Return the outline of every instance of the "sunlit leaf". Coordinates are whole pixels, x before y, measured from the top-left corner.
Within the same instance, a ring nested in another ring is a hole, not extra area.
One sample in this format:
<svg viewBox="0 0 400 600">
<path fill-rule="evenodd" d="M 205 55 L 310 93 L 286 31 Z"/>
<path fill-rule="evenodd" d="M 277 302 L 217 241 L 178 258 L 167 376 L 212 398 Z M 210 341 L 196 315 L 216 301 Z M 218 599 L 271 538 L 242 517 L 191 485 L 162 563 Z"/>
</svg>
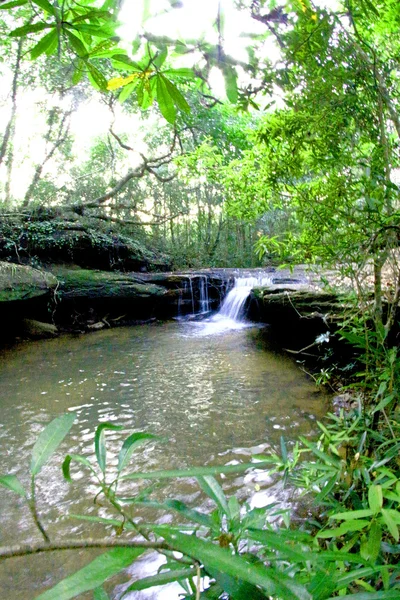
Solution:
<svg viewBox="0 0 400 600">
<path fill-rule="evenodd" d="M 85 64 L 87 65 L 89 78 L 92 80 L 92 85 L 93 83 L 102 91 L 107 91 L 107 80 L 103 73 L 96 67 L 92 63 L 88 62 Z"/>
<path fill-rule="evenodd" d="M 70 41 L 72 48 L 80 58 L 85 57 L 89 54 L 88 53 L 87 49 L 82 41 L 73 33 L 68 29 L 65 28 L 64 30 Z"/>
<path fill-rule="evenodd" d="M 120 77 L 114 78 L 108 81 L 107 84 L 107 88 L 108 90 L 113 91 L 123 86 L 125 86 L 129 84 L 139 77 L 139 73 L 134 74 L 127 77 Z"/>
<path fill-rule="evenodd" d="M 55 24 L 50 24 L 39 22 L 40 23 L 29 24 L 19 27 L 10 32 L 10 37 L 21 37 L 26 35 L 30 33 L 35 33 L 51 28 L 55 27 Z"/>
<path fill-rule="evenodd" d="M 55 11 L 53 6 L 52 6 L 48 0 L 31 0 L 32 3 L 38 6 L 49 13 L 53 15 L 55 15 Z"/>
<path fill-rule="evenodd" d="M 50 49 L 54 51 L 57 47 L 58 41 L 58 35 L 56 30 L 53 30 L 45 35 L 34 47 L 30 52 L 32 61 L 44 53 L 49 53 Z"/>
<path fill-rule="evenodd" d="M 10 9 L 16 7 L 22 6 L 28 3 L 28 0 L 14 0 L 10 2 L 1 3 L 0 6 L 0 10 Z"/>
<path fill-rule="evenodd" d="M 223 69 L 223 73 L 225 81 L 226 94 L 228 99 L 231 103 L 236 103 L 238 99 L 237 77 L 237 73 L 235 68 L 229 65 L 224 65 Z"/>
<path fill-rule="evenodd" d="M 38 474 L 43 466 L 48 460 L 54 452 L 70 430 L 77 415 L 71 412 L 60 416 L 51 421 L 40 434 L 32 450 L 32 458 L 30 467 L 31 473 L 34 477 Z"/>
<path fill-rule="evenodd" d="M 369 525 L 369 521 L 363 520 L 359 519 L 361 520 L 347 521 L 341 524 L 339 528 L 327 529 L 317 533 L 316 537 L 321 538 L 339 537 L 351 531 L 360 531 L 365 528 Z"/>
<path fill-rule="evenodd" d="M 166 79 L 162 75 L 158 74 L 156 77 L 157 85 L 157 100 L 161 113 L 164 117 L 169 123 L 174 123 L 176 119 L 176 110 L 174 101 L 169 92 L 168 88 L 166 84 Z"/>
<path fill-rule="evenodd" d="M 162 68 L 161 67 L 164 63 L 168 55 L 168 51 L 167 47 L 164 47 L 156 56 L 152 61 L 153 65 L 158 69 Z"/>
<path fill-rule="evenodd" d="M 190 107 L 183 95 L 175 85 L 165 77 L 162 74 L 161 76 L 164 82 L 167 90 L 170 96 L 177 107 L 181 110 L 187 113 L 190 113 Z"/>
<path fill-rule="evenodd" d="M 391 535 L 392 535 L 396 542 L 400 541 L 399 540 L 399 534 L 398 527 L 394 520 L 393 520 L 391 515 L 388 510 L 382 509 L 381 511 L 382 517 Z"/>
<path fill-rule="evenodd" d="M 72 82 L 75 86 L 81 80 L 85 72 L 86 68 L 85 62 L 81 59 L 79 59 L 75 68 L 74 72 L 72 76 Z"/>
<path fill-rule="evenodd" d="M 118 97 L 119 101 L 122 103 L 132 94 L 137 85 L 137 80 L 133 82 L 124 86 L 120 93 Z"/>
<path fill-rule="evenodd" d="M 371 485 L 368 490 L 368 500 L 370 508 L 374 514 L 378 513 L 381 509 L 383 505 L 383 500 L 382 489 L 380 485 Z"/>
<path fill-rule="evenodd" d="M 337 513 L 330 515 L 329 519 L 342 520 L 349 520 L 362 519 L 371 516 L 375 513 L 369 509 L 363 509 L 361 510 L 353 511 L 349 511 L 341 513 Z"/>
</svg>

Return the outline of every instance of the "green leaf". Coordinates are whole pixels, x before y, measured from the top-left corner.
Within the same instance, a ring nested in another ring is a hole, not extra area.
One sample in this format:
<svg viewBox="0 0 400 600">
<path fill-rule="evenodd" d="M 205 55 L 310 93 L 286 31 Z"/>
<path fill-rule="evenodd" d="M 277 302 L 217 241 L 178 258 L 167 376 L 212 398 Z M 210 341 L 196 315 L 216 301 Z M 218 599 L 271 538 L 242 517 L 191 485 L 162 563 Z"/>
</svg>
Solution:
<svg viewBox="0 0 400 600">
<path fill-rule="evenodd" d="M 126 475 L 120 478 L 122 480 L 155 479 L 196 477 L 200 476 L 233 473 L 238 473 L 246 471 L 250 469 L 261 469 L 265 467 L 271 467 L 273 460 L 254 463 L 245 463 L 234 465 L 227 465 L 204 467 L 194 467 L 186 469 L 162 470 L 147 472 L 139 472 Z"/>
<path fill-rule="evenodd" d="M 196 570 L 193 568 L 185 568 L 187 569 L 175 570 L 161 573 L 156 575 L 143 578 L 136 581 L 125 590 L 124 595 L 128 592 L 133 591 L 138 591 L 150 588 L 156 586 L 160 585 L 164 585 L 172 582 L 184 580 L 196 576 Z"/>
<path fill-rule="evenodd" d="M 10 9 L 15 7 L 22 6 L 28 3 L 28 0 L 13 0 L 13 1 L 0 4 L 0 10 Z"/>
<path fill-rule="evenodd" d="M 396 398 L 396 394 L 397 393 L 393 392 L 384 397 L 373 410 L 372 413 L 373 414 L 382 410 L 393 401 Z"/>
<path fill-rule="evenodd" d="M 228 597 L 237 600 L 265 600 L 266 597 L 263 591 L 255 586 L 237 578 L 228 575 L 212 568 L 212 566 L 208 566 L 208 572 L 211 577 L 215 579 L 221 590 L 220 594 L 216 598 L 221 598 L 223 590 Z"/>
<path fill-rule="evenodd" d="M 280 557 L 297 563 L 301 563 L 312 560 L 316 560 L 317 556 L 311 552 L 306 550 L 299 545 L 295 546 L 289 541 L 289 544 L 285 543 L 279 533 L 266 530 L 254 530 L 249 527 L 248 532 L 249 539 L 260 542 L 270 551 L 277 552 Z"/>
<path fill-rule="evenodd" d="M 337 574 L 335 589 L 339 590 L 344 588 L 354 581 L 365 577 L 369 577 L 381 571 L 382 567 L 366 567 L 359 569 L 354 570 L 347 573 L 345 575 Z"/>
<path fill-rule="evenodd" d="M 237 103 L 238 99 L 237 77 L 237 73 L 235 68 L 229 65 L 224 65 L 223 69 L 223 73 L 225 81 L 226 94 L 229 101 L 234 104 Z"/>
<path fill-rule="evenodd" d="M 107 91 L 108 82 L 102 72 L 90 62 L 86 62 L 88 70 L 88 75 L 90 80 L 91 78 L 92 85 L 102 91 Z"/>
<path fill-rule="evenodd" d="M 89 19 L 89 20 L 94 19 L 99 19 L 110 20 L 113 18 L 110 12 L 106 10 L 100 10 L 94 9 L 76 17 L 71 21 L 73 24 Z"/>
<path fill-rule="evenodd" d="M 182 502 L 178 500 L 166 500 L 161 506 L 161 507 L 175 510 L 186 518 L 201 525 L 203 525 L 209 528 L 213 528 L 213 522 L 209 515 L 202 513 L 187 506 Z"/>
<path fill-rule="evenodd" d="M 192 80 L 196 79 L 197 76 L 191 68 L 169 68 L 171 69 L 167 69 L 163 70 L 163 75 L 167 75 L 169 79 L 174 79 L 175 77 L 179 79 Z"/>
<path fill-rule="evenodd" d="M 398 527 L 392 517 L 389 511 L 382 508 L 381 512 L 382 516 L 383 519 L 391 535 L 392 535 L 396 542 L 400 541 L 399 540 L 399 534 Z"/>
<path fill-rule="evenodd" d="M 198 538 L 193 535 L 185 535 L 177 532 L 169 533 L 168 527 L 156 526 L 153 530 L 161 535 L 174 548 L 204 564 L 206 570 L 211 569 L 259 586 L 266 590 L 268 594 L 281 596 L 285 598 L 304 600 L 312 600 L 311 595 L 302 585 L 284 573 L 276 571 L 272 566 L 267 568 L 262 564 L 249 562 L 244 557 L 237 555 L 232 555 L 230 551 L 215 545 L 208 541 Z"/>
<path fill-rule="evenodd" d="M 36 33 L 42 31 L 46 29 L 55 27 L 55 24 L 50 24 L 39 22 L 40 23 L 29 24 L 19 27 L 10 32 L 10 37 L 21 37 L 26 35 L 30 33 Z"/>
<path fill-rule="evenodd" d="M 103 25 L 100 27 L 95 25 L 87 24 L 78 24 L 73 26 L 74 30 L 96 37 L 101 38 L 108 39 L 114 34 L 114 30 L 113 26 L 107 25 Z"/>
<path fill-rule="evenodd" d="M 329 516 L 330 519 L 341 520 L 353 520 L 368 517 L 373 515 L 374 513 L 372 510 L 368 509 L 362 509 L 364 510 L 351 511 L 340 513 L 336 513 L 332 515 Z"/>
<path fill-rule="evenodd" d="M 205 494 L 215 502 L 221 512 L 230 518 L 230 513 L 228 503 L 224 493 L 221 487 L 214 477 L 210 476 L 204 476 L 202 477 L 196 477 L 199 485 Z"/>
<path fill-rule="evenodd" d="M 15 492 L 21 496 L 21 497 L 26 498 L 26 493 L 22 485 L 18 479 L 15 475 L 5 475 L 0 477 L 0 485 L 1 485 Z"/>
<path fill-rule="evenodd" d="M 58 35 L 56 30 L 52 30 L 52 31 L 46 34 L 34 47 L 30 52 L 32 61 L 34 60 L 44 53 L 49 53 L 50 50 L 54 51 L 58 44 Z"/>
<path fill-rule="evenodd" d="M 157 53 L 156 57 L 152 60 L 153 65 L 158 69 L 160 69 L 164 63 L 166 59 L 168 54 L 168 50 L 167 47 L 163 47 L 161 51 Z"/>
<path fill-rule="evenodd" d="M 82 464 L 90 469 L 94 474 L 94 470 L 90 462 L 85 457 L 78 455 L 72 454 L 66 456 L 63 462 L 62 467 L 63 474 L 65 479 L 70 482 L 72 481 L 70 474 L 70 465 L 72 461 L 78 462 L 78 463 Z"/>
<path fill-rule="evenodd" d="M 363 547 L 363 552 L 361 552 L 363 558 L 369 561 L 374 562 L 376 561 L 379 555 L 381 546 L 382 536 L 382 530 L 380 525 L 375 520 L 371 525 L 365 545 Z"/>
<path fill-rule="evenodd" d="M 399 600 L 399 589 L 393 590 L 373 592 L 364 592 L 341 596 L 339 600 Z M 330 598 L 337 600 L 337 595 L 333 596 Z"/>
<path fill-rule="evenodd" d="M 374 514 L 378 513 L 381 509 L 383 505 L 383 500 L 382 487 L 379 485 L 371 485 L 368 490 L 368 500 L 370 508 Z"/>
<path fill-rule="evenodd" d="M 353 521 L 347 521 L 341 524 L 339 528 L 325 530 L 318 533 L 316 537 L 319 538 L 323 538 L 338 537 L 343 535 L 351 531 L 359 531 L 363 529 L 369 525 L 369 521 L 363 520 L 355 520 Z"/>
<path fill-rule="evenodd" d="M 308 586 L 308 590 L 312 595 L 313 600 L 325 600 L 335 589 L 335 584 L 332 576 L 332 572 L 318 571 L 314 577 L 313 577 Z"/>
<path fill-rule="evenodd" d="M 162 75 L 158 74 L 156 77 L 157 87 L 157 100 L 161 113 L 168 122 L 172 124 L 176 121 L 176 110 L 174 102 L 168 90 L 168 88 Z"/>
<path fill-rule="evenodd" d="M 32 458 L 30 468 L 32 476 L 36 476 L 44 465 L 55 451 L 70 430 L 77 416 L 75 413 L 67 413 L 56 418 L 48 424 L 39 436 L 32 450 Z"/>
<path fill-rule="evenodd" d="M 325 485 L 319 493 L 314 499 L 315 504 L 319 504 L 330 493 L 335 486 L 338 478 L 338 474 L 336 473 L 327 481 Z"/>
<path fill-rule="evenodd" d="M 97 588 L 103 584 L 106 580 L 132 564 L 133 561 L 143 553 L 146 549 L 134 548 L 116 548 L 99 556 L 90 563 L 72 575 L 66 578 L 49 590 L 39 595 L 35 600 L 69 600 L 85 592 Z"/>
<path fill-rule="evenodd" d="M 81 59 L 79 59 L 77 63 L 76 67 L 72 76 L 72 81 L 73 85 L 74 85 L 78 84 L 81 80 L 86 70 L 86 66 L 85 62 Z"/>
<path fill-rule="evenodd" d="M 94 600 L 109 600 L 109 597 L 103 587 L 99 587 L 95 589 L 94 588 L 93 599 Z"/>
<path fill-rule="evenodd" d="M 106 422 L 100 424 L 97 428 L 95 434 L 95 452 L 98 464 L 103 474 L 105 474 L 106 466 L 106 456 L 105 433 L 105 429 L 116 431 L 120 431 L 124 427 L 116 425 Z"/>
<path fill-rule="evenodd" d="M 178 108 L 184 112 L 190 113 L 191 110 L 189 105 L 186 100 L 182 94 L 174 84 L 162 75 L 161 75 L 169 94 Z"/>
<path fill-rule="evenodd" d="M 368 17 L 368 11 L 372 12 L 375 16 L 380 17 L 380 13 L 379 12 L 374 5 L 370 0 L 362 0 L 361 4 L 364 5 L 364 8 L 367 15 Z"/>
<path fill-rule="evenodd" d="M 130 460 L 133 453 L 139 446 L 151 440 L 156 440 L 160 438 L 152 434 L 141 432 L 131 434 L 124 442 L 120 451 L 118 459 L 118 471 L 121 472 Z"/>
<path fill-rule="evenodd" d="M 33 4 L 34 4 L 42 8 L 42 9 L 55 16 L 55 12 L 54 8 L 50 3 L 48 0 L 31 0 Z"/>
<path fill-rule="evenodd" d="M 79 38 L 66 28 L 64 28 L 64 30 L 70 41 L 72 48 L 80 58 L 86 57 L 88 55 L 88 51 L 84 44 Z"/>
<path fill-rule="evenodd" d="M 132 94 L 134 90 L 137 85 L 137 81 L 135 81 L 131 83 L 124 86 L 121 91 L 118 97 L 118 100 L 122 103 Z"/>
</svg>

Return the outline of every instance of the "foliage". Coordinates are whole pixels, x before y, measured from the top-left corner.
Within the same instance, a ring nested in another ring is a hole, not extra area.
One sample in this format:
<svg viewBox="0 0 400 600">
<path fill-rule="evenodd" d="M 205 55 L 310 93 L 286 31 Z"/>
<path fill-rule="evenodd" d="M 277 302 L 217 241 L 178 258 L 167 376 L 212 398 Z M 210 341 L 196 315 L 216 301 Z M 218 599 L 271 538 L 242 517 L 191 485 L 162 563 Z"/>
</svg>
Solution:
<svg viewBox="0 0 400 600">
<path fill-rule="evenodd" d="M 371 427 L 372 416 L 359 407 L 354 412 L 331 415 L 327 425 L 319 424 L 322 434 L 316 443 L 305 439 L 291 453 L 282 437 L 280 453 L 262 458 L 260 462 L 221 467 L 200 467 L 183 470 L 130 473 L 127 469 L 138 446 L 157 440 L 150 434 L 140 432 L 131 434 L 122 444 L 116 467 L 107 466 L 106 431 L 123 429 L 111 423 L 101 423 L 95 433 L 96 467 L 84 456 L 72 454 L 66 457 L 63 464 L 64 477 L 73 485 L 71 469 L 73 463 L 85 470 L 98 489 L 96 499 L 100 497 L 116 512 L 116 518 L 75 515 L 80 520 L 101 523 L 116 530 L 119 535 L 97 543 L 108 550 L 82 569 L 39 596 L 41 600 L 74 598 L 84 591 L 93 590 L 95 599 L 108 597 L 101 584 L 150 549 L 159 551 L 167 559 L 157 574 L 127 585 L 124 593 L 178 581 L 186 598 L 243 598 L 296 598 L 300 600 L 322 600 L 339 596 L 367 600 L 396 598 L 399 593 L 398 547 L 400 518 L 400 476 L 398 460 L 400 433 L 397 422 L 395 431 L 383 424 L 377 429 Z M 252 509 L 246 504 L 241 506 L 235 497 L 227 498 L 214 475 L 223 472 L 242 472 L 250 468 L 269 468 L 270 472 L 284 473 L 288 483 L 305 490 L 304 494 L 322 508 L 313 520 L 294 529 L 290 525 L 287 512 L 274 505 Z M 131 497 L 125 486 L 132 480 L 155 480 L 181 476 L 196 477 L 201 489 L 217 506 L 210 515 L 198 511 L 177 500 L 170 499 L 160 503 L 151 500 L 151 486 Z M 30 498 L 14 475 L 0 477 L 0 484 L 25 498 L 46 543 L 18 549 L 2 550 L 2 557 L 72 547 L 97 547 L 95 541 L 66 542 L 50 540 L 39 518 L 33 489 Z M 31 470 L 32 483 L 72 425 L 76 415 L 72 413 L 55 419 L 41 433 L 33 449 Z M 141 506 L 173 511 L 191 525 L 158 525 L 141 522 L 134 514 Z M 201 578 L 210 577 L 208 587 L 201 593 Z M 272 525 L 280 514 L 285 524 Z M 142 537 L 133 539 L 128 535 L 133 532 Z M 183 553 L 182 559 L 177 558 L 176 551 Z M 124 483 L 123 496 L 118 489 Z"/>
</svg>

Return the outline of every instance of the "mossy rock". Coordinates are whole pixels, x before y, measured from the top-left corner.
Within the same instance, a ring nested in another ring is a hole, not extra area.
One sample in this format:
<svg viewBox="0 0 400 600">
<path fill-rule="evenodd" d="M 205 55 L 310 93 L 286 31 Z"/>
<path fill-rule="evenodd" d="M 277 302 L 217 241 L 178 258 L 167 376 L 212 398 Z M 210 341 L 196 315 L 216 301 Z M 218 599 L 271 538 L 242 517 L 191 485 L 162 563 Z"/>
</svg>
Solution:
<svg viewBox="0 0 400 600">
<path fill-rule="evenodd" d="M 57 278 L 52 274 L 32 267 L 5 262 L 0 262 L 0 302 L 11 302 L 25 300 L 38 297 L 44 295 L 57 286 Z"/>
<path fill-rule="evenodd" d="M 52 271 L 57 277 L 60 283 L 59 292 L 61 299 L 86 298 L 150 298 L 161 297 L 166 294 L 165 288 L 143 281 L 138 277 L 134 275 L 104 271 L 84 269 L 71 269 L 53 266 Z"/>
<path fill-rule="evenodd" d="M 142 241 L 133 237 L 119 234 L 86 224 L 61 220 L 52 221 L 35 221 L 4 223 L 0 225 L 0 258 L 18 261 L 38 260 L 46 264 L 53 263 L 75 263 L 83 268 L 111 270 L 166 270 L 168 263 L 168 258 L 162 254 L 151 251 Z"/>
</svg>

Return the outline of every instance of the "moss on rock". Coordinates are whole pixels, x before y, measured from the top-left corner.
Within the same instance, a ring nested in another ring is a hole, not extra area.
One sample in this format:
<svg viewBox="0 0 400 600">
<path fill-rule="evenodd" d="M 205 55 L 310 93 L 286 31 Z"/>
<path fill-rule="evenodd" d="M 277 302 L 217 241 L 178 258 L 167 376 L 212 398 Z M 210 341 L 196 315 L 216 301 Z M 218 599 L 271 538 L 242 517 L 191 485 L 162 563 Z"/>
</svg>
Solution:
<svg viewBox="0 0 400 600">
<path fill-rule="evenodd" d="M 0 262 L 0 302 L 11 302 L 25 300 L 38 297 L 44 295 L 57 286 L 57 280 L 55 276 L 51 274 L 32 267 L 4 262 Z"/>
</svg>

